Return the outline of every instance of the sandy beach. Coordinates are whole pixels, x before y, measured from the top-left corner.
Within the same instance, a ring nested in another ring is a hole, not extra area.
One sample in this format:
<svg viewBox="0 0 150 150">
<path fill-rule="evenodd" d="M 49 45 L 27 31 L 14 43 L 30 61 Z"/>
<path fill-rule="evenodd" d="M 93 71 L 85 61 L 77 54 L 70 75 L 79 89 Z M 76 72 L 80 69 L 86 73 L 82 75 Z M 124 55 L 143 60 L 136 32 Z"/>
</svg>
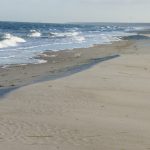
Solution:
<svg viewBox="0 0 150 150">
<path fill-rule="evenodd" d="M 150 149 L 150 101 L 150 79 L 149 75 L 150 71 L 150 64 L 149 41 L 137 41 L 129 46 L 118 47 L 119 52 L 121 50 L 120 57 L 99 63 L 88 69 L 72 75 L 54 80 L 47 81 L 29 85 L 23 87 L 11 92 L 1 99 L 0 104 L 0 149 L 7 150 L 35 150 L 100 150 L 146 150 Z"/>
<path fill-rule="evenodd" d="M 0 87 L 8 88 L 9 87 L 20 86 L 33 83 L 38 81 L 45 80 L 45 78 L 49 78 L 51 76 L 55 76 L 61 72 L 65 70 L 69 70 L 71 68 L 85 64 L 90 63 L 91 60 L 96 59 L 102 58 L 104 57 L 118 54 L 122 52 L 126 52 L 128 51 L 130 46 L 134 47 L 134 42 L 132 41 L 119 41 L 109 45 L 95 45 L 94 47 L 88 48 L 83 48 L 71 50 L 57 51 L 59 52 L 50 51 L 43 53 L 40 54 L 37 58 L 46 60 L 47 62 L 48 63 L 38 64 L 18 65 L 13 65 L 2 68 L 1 66 L 0 71 Z M 128 50 L 125 49 L 128 47 Z"/>
</svg>

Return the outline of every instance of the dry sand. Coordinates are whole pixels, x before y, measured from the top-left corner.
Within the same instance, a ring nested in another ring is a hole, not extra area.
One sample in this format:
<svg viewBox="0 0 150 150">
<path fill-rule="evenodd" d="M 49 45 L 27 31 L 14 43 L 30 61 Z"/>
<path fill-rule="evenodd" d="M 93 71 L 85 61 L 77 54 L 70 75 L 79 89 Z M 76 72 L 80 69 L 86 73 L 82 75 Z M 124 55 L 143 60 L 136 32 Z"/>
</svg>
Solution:
<svg viewBox="0 0 150 150">
<path fill-rule="evenodd" d="M 146 150 L 150 149 L 150 52 L 137 44 L 136 47 L 137 51 L 133 54 L 123 54 L 118 58 L 114 59 L 98 64 L 91 68 L 73 75 L 52 81 L 44 82 L 26 86 L 14 91 L 3 98 L 1 98 L 0 105 L 0 150 L 80 150 Z"/>
</svg>

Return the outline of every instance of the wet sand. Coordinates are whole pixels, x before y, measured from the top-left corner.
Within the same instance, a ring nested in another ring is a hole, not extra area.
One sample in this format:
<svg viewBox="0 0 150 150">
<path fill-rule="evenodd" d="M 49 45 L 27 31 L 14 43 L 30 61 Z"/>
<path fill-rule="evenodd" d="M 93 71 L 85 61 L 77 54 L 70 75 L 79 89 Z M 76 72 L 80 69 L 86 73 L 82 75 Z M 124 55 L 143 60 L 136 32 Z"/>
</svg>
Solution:
<svg viewBox="0 0 150 150">
<path fill-rule="evenodd" d="M 130 45 L 115 46 L 120 53 L 120 57 L 104 61 L 95 65 L 88 69 L 69 76 L 57 79 L 25 86 L 14 91 L 13 91 L 1 99 L 0 104 L 0 148 L 6 150 L 27 150 L 25 149 L 32 150 L 83 150 L 146 150 L 150 149 L 150 100 L 149 102 L 150 96 L 150 58 L 149 41 L 142 40 L 144 41 L 135 41 Z M 111 45 L 108 45 L 109 49 L 111 49 Z M 97 55 L 98 58 L 102 55 Z"/>
<path fill-rule="evenodd" d="M 55 52 L 47 52 L 38 56 L 37 58 L 47 60 L 47 62 L 48 63 L 40 64 L 18 65 L 5 68 L 0 68 L 0 86 L 1 88 L 5 88 L 24 85 L 29 84 L 46 79 L 47 79 L 52 76 L 56 76 L 62 72 L 66 71 L 77 66 L 83 65 L 89 63 L 94 59 L 97 59 L 102 58 L 107 56 L 118 55 L 123 52 L 126 52 L 126 47 L 131 47 L 129 46 L 134 45 L 134 41 L 121 41 L 119 42 L 114 42 L 113 44 L 109 45 L 97 45 L 93 46 L 95 47 L 70 50 Z"/>
</svg>

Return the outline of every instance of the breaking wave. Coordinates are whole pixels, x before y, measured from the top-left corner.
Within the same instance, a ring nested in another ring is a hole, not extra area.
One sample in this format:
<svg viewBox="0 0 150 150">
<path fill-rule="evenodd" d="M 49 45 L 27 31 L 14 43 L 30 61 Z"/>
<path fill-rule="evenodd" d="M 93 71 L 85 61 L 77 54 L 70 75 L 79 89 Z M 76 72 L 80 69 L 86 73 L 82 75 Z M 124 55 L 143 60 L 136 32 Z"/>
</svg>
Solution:
<svg viewBox="0 0 150 150">
<path fill-rule="evenodd" d="M 46 63 L 42 60 L 35 59 L 38 54 L 47 51 L 52 51 L 71 50 L 75 48 L 85 48 L 90 47 L 96 44 L 110 44 L 114 41 L 118 41 L 126 39 L 144 38 L 150 36 L 150 24 L 140 25 L 142 24 L 108 24 L 102 23 L 76 24 L 52 24 L 30 23 L 10 23 L 6 22 L 4 23 L 0 23 L 0 65 L 17 64 L 40 63 Z M 137 37 L 138 33 L 140 36 Z"/>
<path fill-rule="evenodd" d="M 30 33 L 27 35 L 30 37 L 41 37 L 41 33 L 35 30 L 30 30 Z"/>
<path fill-rule="evenodd" d="M 71 37 L 79 35 L 80 32 L 52 32 L 49 34 L 55 37 Z"/>
<path fill-rule="evenodd" d="M 0 48 L 4 48 L 17 46 L 18 43 L 22 43 L 26 42 L 24 39 L 16 36 L 14 36 L 8 33 L 5 33 L 5 34 L 1 36 L 0 41 Z"/>
<path fill-rule="evenodd" d="M 76 42 L 81 42 L 85 41 L 85 37 L 80 33 L 82 32 L 78 32 L 75 31 L 71 32 L 59 32 L 61 33 L 57 32 L 53 32 L 49 34 L 53 37 L 60 38 L 67 38 L 71 39 Z"/>
</svg>

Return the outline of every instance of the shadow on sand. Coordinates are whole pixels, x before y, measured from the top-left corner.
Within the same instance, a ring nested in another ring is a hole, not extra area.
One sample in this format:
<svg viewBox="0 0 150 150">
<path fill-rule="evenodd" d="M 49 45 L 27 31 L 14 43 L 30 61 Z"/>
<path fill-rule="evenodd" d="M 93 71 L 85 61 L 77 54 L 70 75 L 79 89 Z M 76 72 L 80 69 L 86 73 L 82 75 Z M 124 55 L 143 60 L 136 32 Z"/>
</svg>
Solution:
<svg viewBox="0 0 150 150">
<path fill-rule="evenodd" d="M 100 58 L 92 59 L 89 61 L 87 63 L 76 66 L 70 67 L 72 68 L 67 68 L 59 71 L 53 74 L 44 76 L 43 75 L 40 79 L 36 80 L 38 79 L 34 80 L 33 78 L 33 82 L 30 84 L 33 84 L 39 82 L 51 80 L 55 80 L 56 79 L 61 78 L 72 75 L 73 74 L 86 70 L 90 68 L 96 64 L 100 63 L 101 62 L 116 58 L 120 56 L 121 55 L 116 54 L 118 55 L 113 55 Z M 0 88 L 0 98 L 4 97 L 4 96 L 10 92 L 19 88 L 20 88 L 20 86 L 18 87 L 14 87 L 4 88 Z M 27 85 L 23 85 L 21 86 L 25 86 Z"/>
</svg>

